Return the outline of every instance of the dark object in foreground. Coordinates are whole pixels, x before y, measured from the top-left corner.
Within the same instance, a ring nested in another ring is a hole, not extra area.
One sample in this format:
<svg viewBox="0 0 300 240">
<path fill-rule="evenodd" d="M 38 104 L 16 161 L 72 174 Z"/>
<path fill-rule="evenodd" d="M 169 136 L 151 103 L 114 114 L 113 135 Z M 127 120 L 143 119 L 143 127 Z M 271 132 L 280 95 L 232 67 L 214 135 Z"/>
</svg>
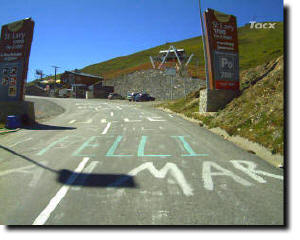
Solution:
<svg viewBox="0 0 300 240">
<path fill-rule="evenodd" d="M 137 94 L 134 98 L 134 100 L 138 102 L 145 101 L 155 101 L 155 98 L 150 96 L 148 93 L 141 93 Z"/>
<path fill-rule="evenodd" d="M 137 186 L 134 180 L 134 177 L 129 175 L 123 174 L 97 174 L 79 173 L 64 169 L 63 169 L 58 172 L 60 173 L 59 174 L 57 180 L 61 183 L 67 185 L 75 186 L 92 187 L 104 187 L 127 188 L 136 188 Z"/>
<path fill-rule="evenodd" d="M 124 99 L 120 94 L 114 93 L 110 93 L 108 96 L 109 101 L 110 100 L 117 99 L 123 100 Z"/>
<path fill-rule="evenodd" d="M 9 115 L 11 116 L 7 116 L 6 127 L 6 128 L 11 129 L 15 129 L 20 127 L 21 125 L 20 118 L 18 116 L 14 115 Z"/>
</svg>

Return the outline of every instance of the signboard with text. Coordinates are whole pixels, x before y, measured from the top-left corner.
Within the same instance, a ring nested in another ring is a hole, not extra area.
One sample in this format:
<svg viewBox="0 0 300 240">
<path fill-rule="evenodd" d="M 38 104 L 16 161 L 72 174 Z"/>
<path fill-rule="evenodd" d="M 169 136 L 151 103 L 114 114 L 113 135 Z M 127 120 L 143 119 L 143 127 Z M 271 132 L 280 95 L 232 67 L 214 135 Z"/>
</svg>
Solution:
<svg viewBox="0 0 300 240">
<path fill-rule="evenodd" d="M 0 45 L 0 101 L 20 101 L 24 100 L 25 85 L 26 83 L 29 59 L 30 52 L 33 35 L 34 23 L 31 19 L 25 19 L 20 21 L 15 22 L 2 26 L 1 32 Z"/>
<path fill-rule="evenodd" d="M 209 86 L 210 89 L 224 89 L 239 90 L 239 65 L 238 44 L 236 16 L 226 14 L 216 11 L 212 9 L 208 9 L 204 14 L 205 31 L 206 39 L 206 48 L 208 64 Z"/>
</svg>

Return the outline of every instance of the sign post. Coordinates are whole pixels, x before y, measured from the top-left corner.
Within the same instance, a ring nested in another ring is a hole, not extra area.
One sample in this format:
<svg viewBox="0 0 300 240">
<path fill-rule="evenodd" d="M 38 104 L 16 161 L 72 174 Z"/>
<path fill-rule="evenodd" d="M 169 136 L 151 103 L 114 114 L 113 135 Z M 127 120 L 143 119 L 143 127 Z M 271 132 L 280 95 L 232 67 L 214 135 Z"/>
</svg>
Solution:
<svg viewBox="0 0 300 240">
<path fill-rule="evenodd" d="M 210 9 L 208 9 L 204 14 L 204 19 L 206 34 L 205 33 L 206 49 L 208 59 L 209 85 L 210 89 L 224 89 L 239 90 L 239 63 L 238 48 L 237 25 L 235 16 L 226 14 Z"/>
<path fill-rule="evenodd" d="M 33 35 L 34 23 L 30 18 L 19 21 L 15 22 L 2 26 L 1 32 L 0 45 L 0 101 L 24 101 L 25 86 L 27 77 L 29 58 Z"/>
<path fill-rule="evenodd" d="M 237 21 L 235 16 L 219 12 L 213 9 L 209 9 L 204 12 L 205 38 L 205 47 L 208 75 L 208 84 L 207 89 L 200 91 L 200 101 L 199 112 L 215 112 L 221 109 L 239 94 L 239 58 L 237 25 Z"/>
</svg>

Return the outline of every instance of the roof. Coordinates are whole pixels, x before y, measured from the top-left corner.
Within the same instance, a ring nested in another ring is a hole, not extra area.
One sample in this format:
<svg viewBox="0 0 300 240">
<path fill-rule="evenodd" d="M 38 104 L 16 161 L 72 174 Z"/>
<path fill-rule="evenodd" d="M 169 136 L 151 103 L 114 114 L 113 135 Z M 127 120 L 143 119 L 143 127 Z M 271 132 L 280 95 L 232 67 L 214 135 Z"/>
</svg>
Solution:
<svg viewBox="0 0 300 240">
<path fill-rule="evenodd" d="M 102 76 L 98 76 L 85 73 L 76 71 L 66 71 L 66 73 L 71 73 L 75 75 L 82 76 L 84 76 L 93 78 L 104 79 Z"/>
<path fill-rule="evenodd" d="M 173 52 L 175 51 L 172 49 L 170 50 L 161 50 L 160 53 L 167 53 L 168 51 L 172 53 Z M 176 49 L 176 52 L 185 52 L 185 50 L 183 49 Z"/>
</svg>

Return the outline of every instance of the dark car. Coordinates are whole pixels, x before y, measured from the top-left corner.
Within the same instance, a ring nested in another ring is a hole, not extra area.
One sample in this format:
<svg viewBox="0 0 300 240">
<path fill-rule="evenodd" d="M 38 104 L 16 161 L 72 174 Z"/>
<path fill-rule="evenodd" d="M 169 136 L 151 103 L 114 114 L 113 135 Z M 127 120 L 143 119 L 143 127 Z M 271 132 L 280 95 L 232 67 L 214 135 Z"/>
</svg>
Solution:
<svg viewBox="0 0 300 240">
<path fill-rule="evenodd" d="M 139 93 L 133 92 L 128 92 L 127 95 L 127 99 L 130 101 L 135 101 L 135 96 Z"/>
<path fill-rule="evenodd" d="M 134 100 L 138 102 L 147 101 L 154 101 L 155 99 L 156 98 L 152 97 L 147 93 L 140 93 L 135 96 Z"/>
<path fill-rule="evenodd" d="M 110 100 L 117 99 L 122 99 L 120 100 L 125 99 L 119 94 L 115 93 L 111 93 L 108 95 L 108 99 Z"/>
</svg>

